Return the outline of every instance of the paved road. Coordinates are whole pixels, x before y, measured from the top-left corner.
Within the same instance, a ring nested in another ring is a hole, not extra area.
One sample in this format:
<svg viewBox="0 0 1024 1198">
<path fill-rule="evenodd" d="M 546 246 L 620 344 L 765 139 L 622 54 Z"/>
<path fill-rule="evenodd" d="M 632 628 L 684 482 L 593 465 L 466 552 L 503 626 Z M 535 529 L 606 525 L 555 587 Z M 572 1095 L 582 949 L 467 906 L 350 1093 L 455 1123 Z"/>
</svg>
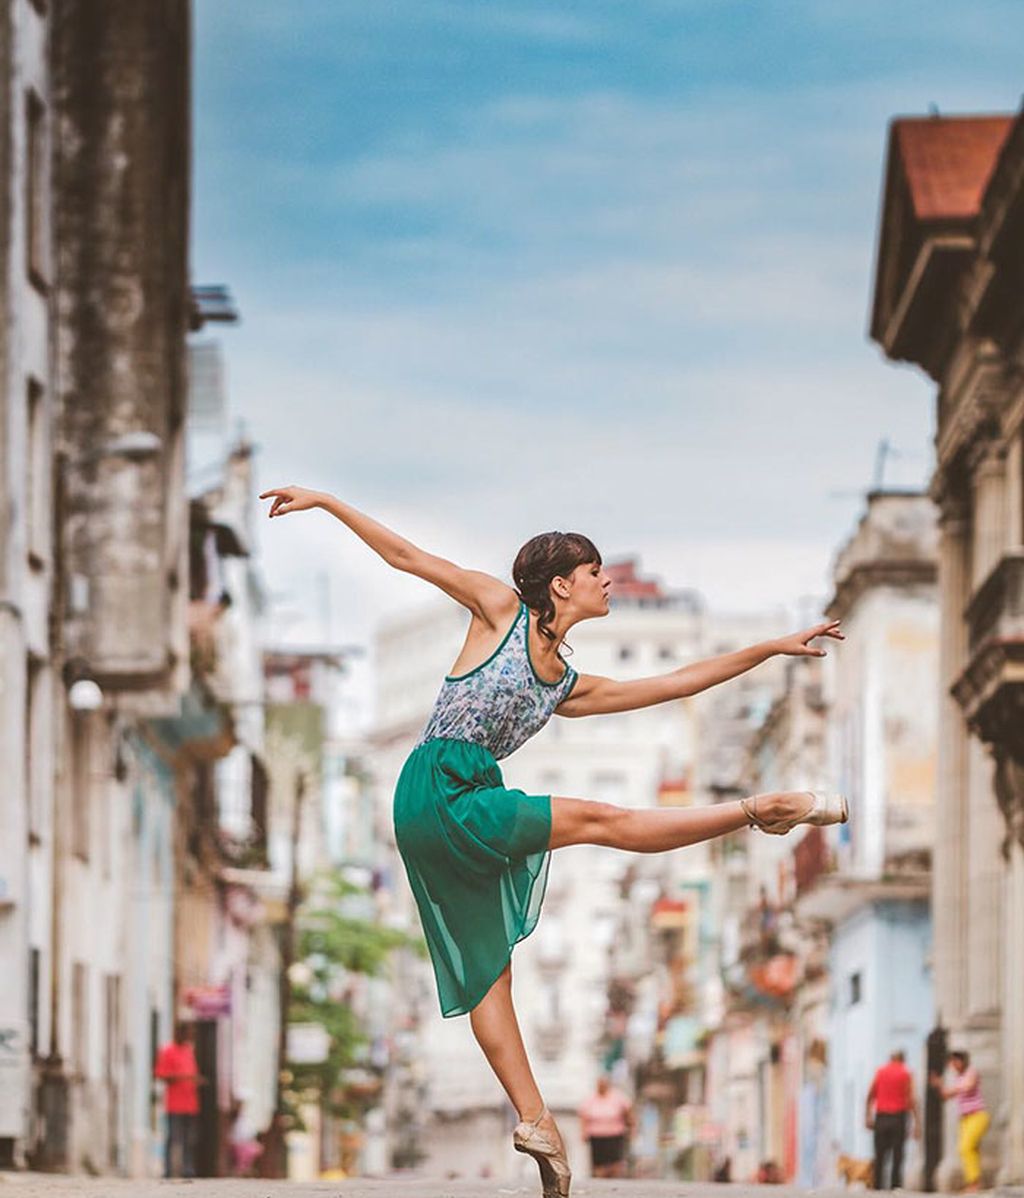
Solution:
<svg viewBox="0 0 1024 1198">
<path fill-rule="evenodd" d="M 517 1182 L 450 1181 L 422 1179 L 352 1180 L 340 1182 L 289 1183 L 248 1180 L 146 1181 L 0 1173 L 0 1198 L 539 1198 L 541 1188 Z M 752 1198 L 807 1198 L 808 1192 L 784 1187 L 729 1186 L 672 1182 L 618 1181 L 581 1179 L 573 1184 L 573 1198 Z M 851 1198 L 850 1192 L 839 1189 L 814 1191 L 815 1198 Z M 914 1198 L 907 1192 L 901 1198 Z"/>
</svg>

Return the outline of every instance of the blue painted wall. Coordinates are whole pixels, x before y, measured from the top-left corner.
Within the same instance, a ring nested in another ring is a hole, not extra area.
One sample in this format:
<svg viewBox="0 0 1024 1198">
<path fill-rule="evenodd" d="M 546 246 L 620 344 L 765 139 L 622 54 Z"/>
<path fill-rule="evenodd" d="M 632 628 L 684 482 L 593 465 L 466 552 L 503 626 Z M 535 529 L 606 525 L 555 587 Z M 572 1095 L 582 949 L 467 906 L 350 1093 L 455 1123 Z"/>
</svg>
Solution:
<svg viewBox="0 0 1024 1198">
<path fill-rule="evenodd" d="M 833 1151 L 865 1159 L 873 1154 L 872 1136 L 864 1124 L 865 1099 L 876 1069 L 896 1049 L 903 1049 L 914 1077 L 918 1103 L 923 1099 L 925 1041 L 934 1021 L 933 987 L 929 960 L 931 949 L 931 918 L 927 901 L 875 901 L 866 904 L 835 928 L 830 953 L 830 992 L 829 1081 Z"/>
</svg>

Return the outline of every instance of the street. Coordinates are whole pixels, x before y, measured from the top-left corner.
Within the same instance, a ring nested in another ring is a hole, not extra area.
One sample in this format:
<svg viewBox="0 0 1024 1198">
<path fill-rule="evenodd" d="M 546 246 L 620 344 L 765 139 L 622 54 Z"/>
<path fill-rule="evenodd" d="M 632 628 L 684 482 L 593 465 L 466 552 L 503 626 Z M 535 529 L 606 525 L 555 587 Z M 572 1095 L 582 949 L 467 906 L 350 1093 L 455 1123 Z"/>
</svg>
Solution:
<svg viewBox="0 0 1024 1198">
<path fill-rule="evenodd" d="M 289 1198 L 385 1198 L 513 1198 L 536 1198 L 541 1188 L 519 1182 L 426 1179 L 384 1180 L 353 1179 L 345 1182 L 292 1183 L 252 1179 L 178 1181 L 89 1178 L 28 1174 L 0 1173 L 0 1190 L 7 1182 L 11 1198 L 148 1198 L 267 1198 L 287 1194 Z M 791 1187 L 739 1185 L 729 1186 L 683 1182 L 581 1179 L 572 1186 L 573 1198 L 610 1198 L 614 1195 L 644 1198 L 743 1198 L 760 1190 L 769 1191 L 774 1198 L 791 1198 L 808 1193 Z M 847 1193 L 842 1188 L 814 1190 L 820 1198 Z M 902 1198 L 913 1198 L 908 1190 Z"/>
</svg>

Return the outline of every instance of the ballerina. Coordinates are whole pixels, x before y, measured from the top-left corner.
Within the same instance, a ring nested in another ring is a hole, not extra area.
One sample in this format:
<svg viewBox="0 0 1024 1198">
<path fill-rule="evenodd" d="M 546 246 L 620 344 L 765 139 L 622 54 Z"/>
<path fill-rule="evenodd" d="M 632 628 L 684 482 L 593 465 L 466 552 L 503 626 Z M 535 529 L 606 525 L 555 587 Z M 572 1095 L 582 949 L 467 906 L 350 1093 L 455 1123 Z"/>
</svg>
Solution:
<svg viewBox="0 0 1024 1198">
<path fill-rule="evenodd" d="M 505 786 L 498 763 L 538 732 L 554 714 L 569 717 L 634 710 L 692 695 L 744 673 L 773 656 L 825 656 L 825 650 L 810 643 L 818 638 L 844 639 L 837 620 L 652 677 L 626 681 L 577 673 L 559 653 L 567 632 L 580 621 L 608 615 L 611 581 L 594 544 L 582 534 L 553 532 L 536 535 L 521 548 L 511 569 L 515 587 L 427 552 L 330 494 L 291 486 L 264 491 L 271 518 L 318 508 L 336 517 L 393 567 L 432 583 L 468 610 L 471 617 L 464 645 L 443 684 L 427 724 L 398 777 L 394 800 L 395 837 L 418 908 L 445 1018 L 468 1013 L 475 1038 L 519 1116 L 512 1145 L 537 1160 L 545 1198 L 568 1198 L 571 1174 L 562 1139 L 533 1076 L 512 1003 L 511 951 L 538 923 L 552 849 L 589 843 L 646 853 L 670 851 L 749 827 L 780 835 L 798 825 L 846 822 L 848 805 L 842 796 L 807 792 L 768 793 L 704 808 L 635 810 L 581 798 L 529 794 Z"/>
</svg>

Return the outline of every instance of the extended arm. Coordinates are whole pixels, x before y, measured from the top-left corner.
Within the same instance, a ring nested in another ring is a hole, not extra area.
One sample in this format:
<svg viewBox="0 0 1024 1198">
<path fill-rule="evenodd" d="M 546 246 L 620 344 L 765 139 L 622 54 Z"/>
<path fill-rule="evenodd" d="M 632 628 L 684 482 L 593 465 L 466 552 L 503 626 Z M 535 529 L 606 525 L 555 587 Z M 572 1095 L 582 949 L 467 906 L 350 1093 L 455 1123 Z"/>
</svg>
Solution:
<svg viewBox="0 0 1024 1198">
<path fill-rule="evenodd" d="M 415 575 L 438 587 L 486 623 L 497 627 L 504 626 L 518 603 L 516 593 L 506 584 L 483 572 L 464 569 L 445 559 L 427 552 L 364 513 L 330 494 L 292 486 L 265 491 L 259 498 L 273 498 L 269 517 L 317 508 L 326 511 L 342 522 L 393 568 Z"/>
<path fill-rule="evenodd" d="M 956 1096 L 959 1089 L 959 1081 L 957 1081 L 950 1087 L 945 1087 L 943 1083 L 943 1077 L 939 1074 L 931 1074 L 929 1078 L 929 1083 L 938 1093 L 943 1100 L 947 1100 Z"/>
<path fill-rule="evenodd" d="M 785 638 L 760 643 L 750 647 L 697 662 L 665 674 L 629 681 L 621 681 L 593 675 L 581 675 L 569 698 L 557 707 L 558 714 L 570 717 L 628 711 L 694 695 L 746 672 L 777 654 L 797 656 L 825 656 L 825 650 L 809 647 L 809 641 L 820 636 L 843 640 L 838 621 L 830 621 Z"/>
</svg>

